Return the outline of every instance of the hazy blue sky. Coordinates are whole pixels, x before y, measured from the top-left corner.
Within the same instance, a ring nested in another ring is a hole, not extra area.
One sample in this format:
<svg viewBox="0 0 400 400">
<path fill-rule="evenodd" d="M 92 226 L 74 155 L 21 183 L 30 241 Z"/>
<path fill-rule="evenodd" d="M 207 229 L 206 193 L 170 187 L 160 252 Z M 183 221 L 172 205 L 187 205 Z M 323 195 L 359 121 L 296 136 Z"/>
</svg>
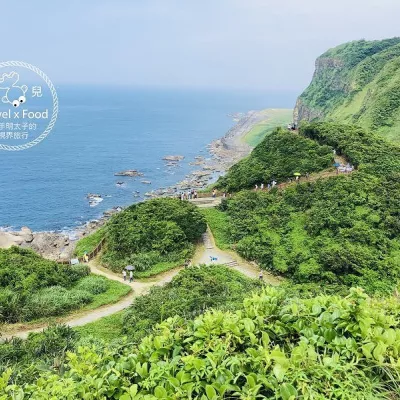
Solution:
<svg viewBox="0 0 400 400">
<path fill-rule="evenodd" d="M 327 49 L 343 42 L 362 38 L 377 39 L 399 35 L 400 0 L 394 0 L 184 0 L 18 0 L 2 5 L 2 42 L 0 48 L 2 60 L 22 60 L 39 66 L 51 77 L 55 84 L 70 83 L 91 83 L 213 87 L 222 87 L 302 90 L 310 81 L 315 58 Z"/>
</svg>

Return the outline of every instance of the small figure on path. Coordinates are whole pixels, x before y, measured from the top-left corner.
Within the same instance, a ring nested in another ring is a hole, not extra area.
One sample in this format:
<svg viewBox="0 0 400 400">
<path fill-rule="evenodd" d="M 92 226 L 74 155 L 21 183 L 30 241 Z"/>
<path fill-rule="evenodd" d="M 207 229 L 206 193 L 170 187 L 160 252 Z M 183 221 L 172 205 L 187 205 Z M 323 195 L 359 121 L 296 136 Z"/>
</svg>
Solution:
<svg viewBox="0 0 400 400">
<path fill-rule="evenodd" d="M 310 173 L 306 172 L 306 177 L 307 181 L 309 178 L 309 174 Z"/>
<path fill-rule="evenodd" d="M 267 187 L 268 191 L 271 189 L 271 185 L 268 183 Z"/>
<path fill-rule="evenodd" d="M 258 188 L 258 184 L 255 184 L 255 189 L 257 192 Z"/>
<path fill-rule="evenodd" d="M 261 183 L 260 189 L 263 190 L 264 190 L 264 183 Z"/>
<path fill-rule="evenodd" d="M 127 275 L 126 270 L 122 270 L 124 271 L 122 272 L 124 281 L 126 281 Z"/>
<path fill-rule="evenodd" d="M 89 258 L 86 252 L 84 255 L 84 260 L 87 264 L 89 262 Z"/>
<path fill-rule="evenodd" d="M 213 189 L 212 193 L 212 197 L 215 198 L 216 198 L 216 189 Z"/>
<path fill-rule="evenodd" d="M 259 278 L 260 279 L 258 280 L 263 281 L 263 273 L 260 269 Z"/>
<path fill-rule="evenodd" d="M 133 281 L 133 271 L 130 271 L 129 276 L 129 282 L 132 283 Z"/>
</svg>

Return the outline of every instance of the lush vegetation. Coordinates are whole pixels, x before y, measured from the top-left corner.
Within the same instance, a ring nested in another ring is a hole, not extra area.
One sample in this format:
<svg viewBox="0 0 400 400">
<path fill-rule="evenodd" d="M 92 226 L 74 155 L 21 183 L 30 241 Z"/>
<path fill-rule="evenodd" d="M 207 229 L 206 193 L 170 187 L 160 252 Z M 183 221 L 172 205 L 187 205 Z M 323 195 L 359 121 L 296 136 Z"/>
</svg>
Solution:
<svg viewBox="0 0 400 400">
<path fill-rule="evenodd" d="M 161 198 L 132 205 L 122 212 L 114 216 L 107 224 L 106 247 L 102 255 L 102 262 L 114 271 L 119 271 L 129 264 L 133 265 L 138 273 L 148 271 L 155 267 L 157 272 L 167 266 L 173 266 L 191 256 L 194 248 L 194 244 L 206 230 L 206 225 L 204 217 L 195 206 L 187 202 L 169 198 Z"/>
<path fill-rule="evenodd" d="M 272 190 L 268 192 L 243 191 L 223 202 L 221 209 L 224 213 L 225 226 L 223 232 L 224 241 L 235 243 L 236 250 L 247 259 L 254 260 L 263 268 L 288 276 L 298 283 L 319 282 L 323 285 L 334 284 L 353 286 L 359 285 L 371 292 L 391 292 L 398 283 L 400 271 L 400 158 L 400 148 L 388 143 L 358 127 L 325 123 L 303 125 L 299 134 L 321 145 L 332 147 L 340 154 L 344 154 L 359 170 L 353 174 L 337 176 L 327 179 L 290 186 L 283 191 Z M 217 236 L 222 234 L 220 227 L 216 223 L 214 227 Z M 245 180 L 247 176 L 244 171 L 242 176 L 238 176 L 237 182 Z"/>
<path fill-rule="evenodd" d="M 261 399 L 365 399 L 392 399 L 400 397 L 400 373 L 399 362 L 400 342 L 399 307 L 397 302 L 371 300 L 360 290 L 353 289 L 348 297 L 318 296 L 312 299 L 289 298 L 284 290 L 267 288 L 262 292 L 245 299 L 241 310 L 235 312 L 223 311 L 209 311 L 189 323 L 180 317 L 170 318 L 160 324 L 137 346 L 128 345 L 117 348 L 81 347 L 74 353 L 67 353 L 67 361 L 62 374 L 42 371 L 40 378 L 32 384 L 13 385 L 11 370 L 5 371 L 0 380 L 0 396 L 37 399 L 53 398 L 74 399 L 81 398 L 92 399 L 109 398 L 125 400 L 134 399 Z"/>
<path fill-rule="evenodd" d="M 372 128 L 393 140 L 399 141 L 400 111 L 400 38 L 393 38 L 380 41 L 367 41 L 363 40 L 344 44 L 328 51 L 319 57 L 317 61 L 317 71 L 310 85 L 299 98 L 301 106 L 312 111 L 311 116 L 318 116 L 324 119 L 358 124 L 366 128 Z M 303 116 L 307 118 L 307 112 Z"/>
<path fill-rule="evenodd" d="M 130 339 L 136 339 L 148 334 L 154 325 L 166 319 L 177 315 L 186 319 L 191 319 L 210 308 L 216 308 L 224 310 L 233 310 L 239 307 L 245 296 L 250 292 L 260 287 L 260 283 L 247 278 L 237 272 L 226 267 L 216 265 L 204 266 L 186 268 L 169 283 L 162 287 L 153 287 L 148 295 L 142 296 L 135 299 L 132 305 L 125 314 L 123 324 L 123 331 Z"/>
<path fill-rule="evenodd" d="M 28 250 L 15 247 L 5 250 L 0 250 L 0 322 L 7 323 L 12 323 L 62 315 L 70 311 L 85 307 L 95 307 L 114 302 L 131 289 L 127 286 L 116 282 L 111 282 L 103 277 L 89 275 L 90 269 L 85 265 L 78 265 L 70 266 L 47 260 Z"/>
<path fill-rule="evenodd" d="M 320 145 L 314 141 L 285 129 L 279 128 L 263 140 L 252 152 L 250 156 L 234 165 L 227 174 L 219 179 L 216 185 L 218 189 L 229 191 L 236 191 L 247 188 L 254 188 L 254 185 L 264 183 L 265 186 L 273 180 L 280 182 L 285 181 L 297 172 L 303 174 L 320 171 L 332 166 L 333 162 L 333 158 L 332 147 L 325 145 Z"/>
<path fill-rule="evenodd" d="M 229 230 L 229 217 L 225 213 L 220 210 L 216 208 L 205 208 L 201 210 L 203 214 L 206 218 L 207 222 L 213 234 L 216 244 L 219 249 L 225 250 L 230 248 L 231 242 L 231 236 Z"/>
<path fill-rule="evenodd" d="M 87 253 L 88 254 L 95 250 L 97 246 L 106 235 L 106 228 L 107 227 L 103 226 L 91 234 L 86 236 L 79 240 L 77 244 L 75 249 L 75 253 L 78 257 L 82 257 L 83 255 Z"/>
<path fill-rule="evenodd" d="M 73 289 L 74 284 L 89 274 L 88 266 L 80 265 L 72 266 L 59 264 L 52 261 L 46 260 L 29 250 L 14 247 L 6 250 L 0 248 L 0 322 L 6 322 L 10 323 L 29 320 L 46 315 L 58 315 L 64 307 L 75 308 L 87 303 L 91 300 L 91 294 L 78 289 Z"/>
<path fill-rule="evenodd" d="M 51 327 L 42 334 L 31 334 L 27 340 L 14 339 L 0 345 L 0 364 L 4 366 L 2 372 L 8 367 L 13 367 L 13 379 L 20 381 L 30 381 L 37 376 L 40 370 L 53 368 L 56 364 L 61 369 L 65 358 L 65 351 L 77 349 L 82 344 L 95 343 L 99 346 L 107 345 L 120 346 L 125 340 L 136 342 L 151 331 L 154 326 L 168 318 L 176 315 L 189 320 L 210 308 L 225 310 L 234 310 L 240 307 L 245 296 L 261 287 L 260 282 L 249 279 L 237 272 L 222 266 L 215 265 L 187 268 L 182 271 L 169 283 L 162 287 L 153 287 L 149 294 L 136 298 L 131 307 L 123 312 L 112 315 L 73 330 L 62 327 Z M 100 291 L 101 284 L 88 285 L 90 276 L 78 285 L 93 293 Z M 57 336 L 60 337 L 57 345 Z M 48 339 L 49 345 L 45 346 Z"/>
</svg>

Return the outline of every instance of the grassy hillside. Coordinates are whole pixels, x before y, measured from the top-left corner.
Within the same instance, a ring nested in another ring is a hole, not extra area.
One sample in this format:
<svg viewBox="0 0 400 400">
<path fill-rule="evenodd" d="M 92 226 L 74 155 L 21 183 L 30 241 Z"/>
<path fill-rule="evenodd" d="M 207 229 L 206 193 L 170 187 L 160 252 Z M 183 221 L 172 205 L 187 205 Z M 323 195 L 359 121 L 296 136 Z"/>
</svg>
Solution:
<svg viewBox="0 0 400 400">
<path fill-rule="evenodd" d="M 264 109 L 266 115 L 265 119 L 261 121 L 252 128 L 242 139 L 251 146 L 254 147 L 260 143 L 263 139 L 274 131 L 278 127 L 285 127 L 292 122 L 293 116 L 293 109 Z"/>
<path fill-rule="evenodd" d="M 400 38 L 393 38 L 380 41 L 356 41 L 342 45 L 328 51 L 319 57 L 316 62 L 316 70 L 311 84 L 299 97 L 295 113 L 298 113 L 299 120 L 306 120 L 321 119 L 356 124 L 375 131 L 394 141 L 400 141 Z"/>
<path fill-rule="evenodd" d="M 400 208 L 400 148 L 361 128 L 331 123 L 303 124 L 299 134 L 284 133 L 282 137 L 291 139 L 285 142 L 280 141 L 282 133 L 277 132 L 264 140 L 253 152 L 249 159 L 234 166 L 220 184 L 225 184 L 239 192 L 224 201 L 221 206 L 224 215 L 218 215 L 218 219 L 224 221 L 224 231 L 220 232 L 220 224 L 210 224 L 211 228 L 224 238 L 224 242 L 232 244 L 241 255 L 250 260 L 254 260 L 263 268 L 290 277 L 297 283 L 317 282 L 323 285 L 336 284 L 348 286 L 360 285 L 371 292 L 382 292 L 391 293 L 399 281 L 400 273 Z M 298 143 L 306 143 L 308 149 L 327 149 L 328 162 L 333 148 L 358 168 L 351 174 L 334 175 L 327 179 L 321 179 L 314 182 L 305 179 L 299 184 L 293 184 L 282 190 L 258 191 L 243 190 L 251 186 L 251 165 L 261 165 L 260 170 L 267 175 L 269 170 L 292 174 L 293 165 L 318 165 L 318 151 L 301 152 Z M 276 148 L 272 145 L 277 139 L 282 148 Z M 213 220 L 215 216 L 207 216 Z M 241 168 L 247 162 L 247 167 Z"/>
<path fill-rule="evenodd" d="M 253 188 L 255 184 L 267 184 L 274 180 L 280 183 L 290 177 L 294 177 L 295 172 L 303 174 L 320 171 L 332 166 L 334 162 L 333 155 L 333 149 L 331 146 L 321 145 L 314 141 L 290 131 L 286 129 L 278 128 L 261 142 L 252 152 L 249 156 L 231 167 L 227 174 L 219 179 L 215 186 L 219 189 L 229 191 L 236 191 L 247 188 Z"/>
</svg>

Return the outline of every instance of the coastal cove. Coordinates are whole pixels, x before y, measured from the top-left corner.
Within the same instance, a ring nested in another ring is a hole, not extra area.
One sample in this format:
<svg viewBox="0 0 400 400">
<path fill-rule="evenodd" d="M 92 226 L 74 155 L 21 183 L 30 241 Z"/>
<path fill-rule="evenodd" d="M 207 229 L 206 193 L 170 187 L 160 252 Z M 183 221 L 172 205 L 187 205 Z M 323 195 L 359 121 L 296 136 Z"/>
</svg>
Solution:
<svg viewBox="0 0 400 400">
<path fill-rule="evenodd" d="M 145 192 L 173 185 L 184 179 L 187 174 L 200 168 L 194 164 L 196 156 L 210 157 L 207 147 L 212 141 L 224 135 L 235 123 L 233 116 L 253 110 L 275 107 L 288 108 L 294 104 L 294 93 L 225 92 L 186 90 L 117 88 L 105 87 L 58 87 L 60 102 L 60 115 L 55 131 L 39 146 L 23 152 L 3 152 L 0 159 L 2 195 L 0 201 L 1 213 L 0 226 L 9 230 L 17 230 L 26 225 L 33 231 L 72 231 L 87 221 L 101 217 L 105 211 L 117 206 L 125 206 L 144 199 Z M 180 154 L 185 157 L 175 168 L 168 167 L 163 157 L 169 154 Z M 86 197 L 89 192 L 102 194 L 103 201 L 94 207 L 90 207 Z M 143 173 L 143 177 L 115 177 L 115 173 L 125 170 L 138 170 Z"/>
</svg>

